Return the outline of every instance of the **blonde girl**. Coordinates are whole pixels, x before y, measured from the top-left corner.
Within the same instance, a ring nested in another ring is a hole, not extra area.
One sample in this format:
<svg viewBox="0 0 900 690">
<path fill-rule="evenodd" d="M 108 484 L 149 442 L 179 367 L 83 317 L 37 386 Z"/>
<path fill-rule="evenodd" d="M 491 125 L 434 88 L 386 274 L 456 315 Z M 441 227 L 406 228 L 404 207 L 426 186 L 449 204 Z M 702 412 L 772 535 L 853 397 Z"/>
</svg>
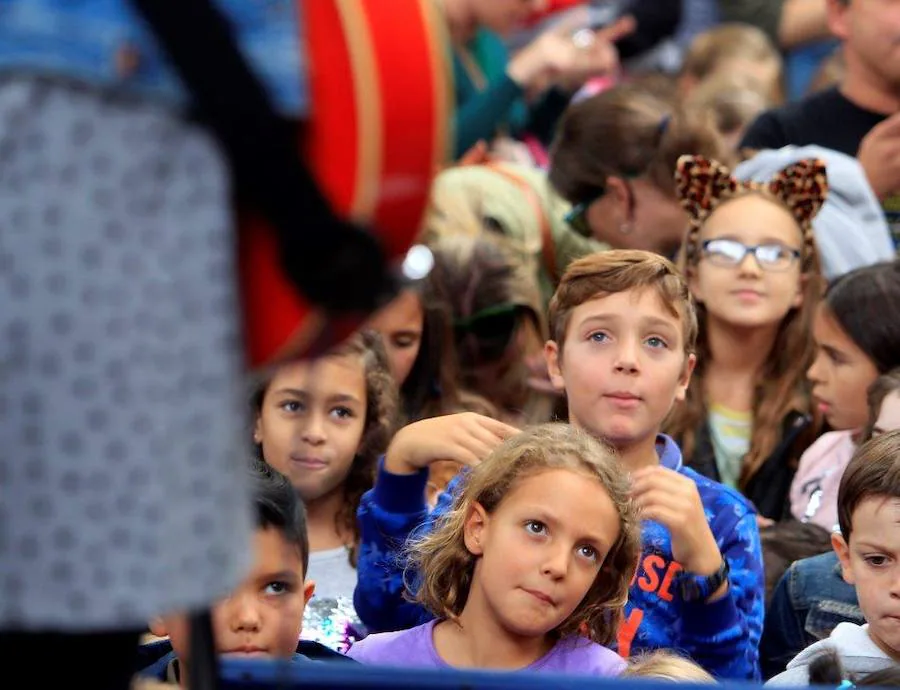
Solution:
<svg viewBox="0 0 900 690">
<path fill-rule="evenodd" d="M 364 663 L 438 668 L 455 667 L 619 675 L 626 663 L 605 646 L 613 641 L 641 549 L 638 515 L 629 496 L 630 482 L 607 446 L 569 425 L 547 424 L 531 428 L 508 439 L 470 473 L 451 510 L 435 530 L 411 546 L 410 566 L 421 574 L 416 596 L 438 619 L 410 630 L 372 635 L 352 647 L 349 655 Z"/>
<path fill-rule="evenodd" d="M 666 428 L 680 442 L 686 462 L 699 472 L 745 493 L 763 517 L 779 521 L 787 511 L 787 498 L 797 459 L 817 434 L 805 373 L 815 354 L 811 322 L 822 290 L 819 263 L 811 222 L 825 200 L 827 185 L 824 163 L 816 160 L 801 161 L 783 170 L 765 185 L 737 182 L 722 164 L 695 156 L 680 158 L 676 174 L 679 196 L 691 219 L 682 264 L 697 306 L 699 326 L 696 370 L 684 404 L 676 408 Z"/>
<path fill-rule="evenodd" d="M 706 684 L 716 684 L 715 678 L 697 664 L 688 658 L 675 653 L 663 650 L 639 655 L 630 659 L 627 668 L 622 674 L 622 678 L 645 678 L 660 681 Z"/>
</svg>

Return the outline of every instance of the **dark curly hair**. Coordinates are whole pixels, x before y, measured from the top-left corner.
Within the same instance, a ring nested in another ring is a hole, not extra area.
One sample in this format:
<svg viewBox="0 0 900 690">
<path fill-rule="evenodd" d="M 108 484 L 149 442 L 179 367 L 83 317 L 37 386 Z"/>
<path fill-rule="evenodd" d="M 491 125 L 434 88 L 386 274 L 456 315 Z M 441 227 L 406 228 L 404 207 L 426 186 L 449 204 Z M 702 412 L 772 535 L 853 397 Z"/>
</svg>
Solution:
<svg viewBox="0 0 900 690">
<path fill-rule="evenodd" d="M 363 360 L 366 389 L 366 408 L 363 434 L 355 457 L 344 483 L 345 501 L 335 518 L 338 529 L 342 532 L 350 533 L 353 537 L 349 552 L 351 566 L 356 567 L 361 536 L 356 518 L 356 514 L 363 494 L 373 487 L 378 458 L 385 452 L 390 441 L 398 426 L 399 414 L 399 396 L 396 384 L 390 372 L 388 360 L 381 336 L 374 331 L 365 330 L 356 334 L 333 350 L 330 356 L 358 356 Z M 274 373 L 256 387 L 250 399 L 255 416 L 261 413 L 264 397 L 273 378 Z M 258 459 L 265 461 L 260 443 L 255 445 Z"/>
</svg>

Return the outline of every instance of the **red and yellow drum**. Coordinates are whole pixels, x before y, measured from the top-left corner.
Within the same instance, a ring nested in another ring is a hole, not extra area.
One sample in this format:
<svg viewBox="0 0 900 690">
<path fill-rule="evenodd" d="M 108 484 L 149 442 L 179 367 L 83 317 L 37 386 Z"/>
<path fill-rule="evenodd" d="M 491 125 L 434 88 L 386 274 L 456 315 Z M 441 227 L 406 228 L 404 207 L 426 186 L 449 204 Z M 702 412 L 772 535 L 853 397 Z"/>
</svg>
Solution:
<svg viewBox="0 0 900 690">
<path fill-rule="evenodd" d="M 298 0 L 307 63 L 311 111 L 300 142 L 301 152 L 336 211 L 371 228 L 380 239 L 390 260 L 400 261 L 418 234 L 433 174 L 446 163 L 450 153 L 451 81 L 443 23 L 432 0 Z M 255 367 L 290 357 L 314 354 L 342 339 L 360 325 L 359 319 L 334 320 L 303 298 L 281 273 L 274 234 L 257 220 L 246 220 L 241 227 L 240 257 L 247 351 L 250 365 Z"/>
</svg>

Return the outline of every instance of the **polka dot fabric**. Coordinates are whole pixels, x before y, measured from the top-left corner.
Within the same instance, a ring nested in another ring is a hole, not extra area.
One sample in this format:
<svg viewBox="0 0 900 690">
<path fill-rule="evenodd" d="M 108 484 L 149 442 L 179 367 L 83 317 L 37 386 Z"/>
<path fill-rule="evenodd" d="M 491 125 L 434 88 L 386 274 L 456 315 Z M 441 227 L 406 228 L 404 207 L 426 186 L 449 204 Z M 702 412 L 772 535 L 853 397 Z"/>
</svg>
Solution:
<svg viewBox="0 0 900 690">
<path fill-rule="evenodd" d="M 0 628 L 76 630 L 140 626 L 159 613 L 202 605 L 232 588 L 245 570 L 252 521 L 243 470 L 244 429 L 238 320 L 228 182 L 219 153 L 204 133 L 144 104 L 114 102 L 68 86 L 22 79 L 0 81 L 0 586 Z"/>
</svg>

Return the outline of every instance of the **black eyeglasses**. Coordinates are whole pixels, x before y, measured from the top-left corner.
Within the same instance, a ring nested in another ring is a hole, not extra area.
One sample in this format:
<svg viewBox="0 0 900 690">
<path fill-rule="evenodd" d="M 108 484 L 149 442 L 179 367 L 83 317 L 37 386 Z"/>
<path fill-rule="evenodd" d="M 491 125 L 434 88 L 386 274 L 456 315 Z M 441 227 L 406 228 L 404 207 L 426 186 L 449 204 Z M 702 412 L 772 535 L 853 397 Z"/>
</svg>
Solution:
<svg viewBox="0 0 900 690">
<path fill-rule="evenodd" d="M 752 246 L 746 245 L 736 240 L 723 238 L 703 241 L 701 245 L 703 254 L 712 264 L 723 267 L 734 267 L 740 265 L 748 254 L 752 254 L 761 268 L 765 270 L 778 271 L 786 270 L 801 257 L 801 251 L 775 242 Z"/>
</svg>

